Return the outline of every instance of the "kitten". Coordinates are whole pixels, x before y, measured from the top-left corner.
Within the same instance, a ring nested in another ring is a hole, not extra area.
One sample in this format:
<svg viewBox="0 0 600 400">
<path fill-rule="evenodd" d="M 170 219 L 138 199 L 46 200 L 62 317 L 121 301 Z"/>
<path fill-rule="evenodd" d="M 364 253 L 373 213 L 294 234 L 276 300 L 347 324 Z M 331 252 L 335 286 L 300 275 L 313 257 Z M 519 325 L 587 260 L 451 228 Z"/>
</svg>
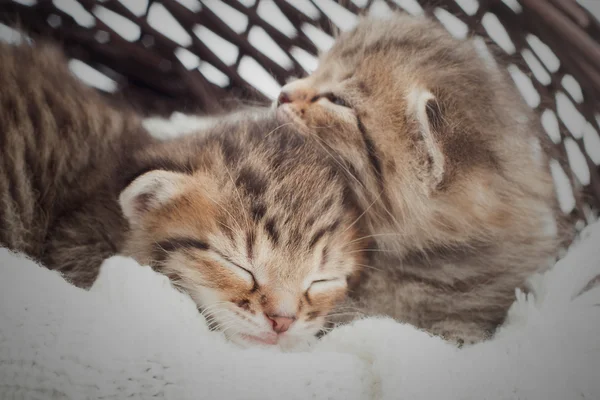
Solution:
<svg viewBox="0 0 600 400">
<path fill-rule="evenodd" d="M 370 246 L 362 227 L 361 212 L 347 187 L 343 176 L 321 152 L 288 125 L 279 125 L 269 110 L 262 115 L 255 114 L 247 120 L 226 121 L 205 132 L 152 146 L 136 155 L 139 170 L 133 174 L 138 177 L 119 195 L 122 207 L 131 227 L 124 252 L 141 262 L 151 264 L 190 294 L 214 324 L 224 328 L 225 334 L 235 342 L 273 344 L 290 347 L 315 335 L 322 329 L 326 316 L 344 297 L 360 266 L 366 262 L 364 249 Z"/>
<path fill-rule="evenodd" d="M 352 31 L 342 34 L 327 53 L 323 55 L 315 73 L 284 86 L 275 107 L 281 122 L 293 122 L 343 169 L 359 203 L 365 211 L 369 231 L 376 243 L 373 264 L 348 305 L 365 314 L 386 314 L 454 340 L 473 342 L 487 338 L 503 320 L 517 288 L 534 272 L 549 266 L 564 236 L 545 152 L 546 140 L 537 119 L 522 99 L 505 72 L 479 56 L 474 41 L 455 39 L 439 25 L 427 19 L 398 14 L 386 20 L 365 18 Z"/>
<path fill-rule="evenodd" d="M 81 287 L 88 287 L 94 282 L 101 261 L 119 250 L 127 224 L 121 213 L 117 200 L 118 190 L 114 183 L 120 171 L 115 166 L 127 162 L 128 155 L 151 140 L 142 128 L 140 118 L 107 106 L 99 94 L 75 78 L 68 69 L 66 61 L 60 52 L 50 44 L 36 42 L 34 46 L 0 43 L 0 181 L 0 245 L 25 253 L 49 267 L 60 271 L 67 279 Z"/>
<path fill-rule="evenodd" d="M 326 316 L 344 298 L 361 265 L 366 262 L 364 249 L 369 246 L 358 206 L 338 168 L 289 124 L 279 125 L 269 109 L 225 121 L 202 133 L 164 142 L 152 141 L 137 117 L 108 107 L 99 96 L 69 73 L 63 58 L 53 47 L 40 44 L 32 47 L 0 45 L 0 182 L 0 245 L 25 253 L 49 267 L 61 271 L 67 279 L 81 287 L 90 287 L 103 260 L 114 253 L 129 255 L 167 275 L 178 286 L 190 294 L 213 327 L 222 329 L 226 336 L 240 345 L 275 345 L 290 347 L 306 341 L 322 330 Z"/>
</svg>

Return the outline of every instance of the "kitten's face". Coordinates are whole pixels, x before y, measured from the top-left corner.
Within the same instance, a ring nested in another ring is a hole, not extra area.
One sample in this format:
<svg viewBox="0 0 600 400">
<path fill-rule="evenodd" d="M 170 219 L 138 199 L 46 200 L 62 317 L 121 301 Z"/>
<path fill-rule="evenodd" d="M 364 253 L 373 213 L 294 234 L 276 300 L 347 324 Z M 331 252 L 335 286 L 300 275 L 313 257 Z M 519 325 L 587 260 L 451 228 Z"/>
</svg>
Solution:
<svg viewBox="0 0 600 400">
<path fill-rule="evenodd" d="M 293 121 L 315 133 L 327 143 L 334 140 L 339 131 L 343 131 L 344 140 L 358 141 L 367 134 L 378 142 L 387 141 L 394 145 L 394 136 L 400 137 L 407 124 L 407 98 L 416 85 L 417 81 L 414 71 L 410 71 L 407 60 L 411 51 L 402 54 L 403 49 L 396 46 L 400 36 L 405 36 L 404 24 L 395 23 L 381 28 L 371 21 L 367 20 L 359 24 L 356 30 L 345 34 L 338 38 L 329 52 L 321 56 L 318 68 L 310 76 L 289 83 L 282 88 L 280 97 L 275 103 L 278 116 L 281 122 Z"/>
<path fill-rule="evenodd" d="M 433 231 L 455 240 L 463 225 L 474 223 L 467 218 L 492 218 L 502 207 L 500 197 L 488 190 L 499 162 L 491 147 L 494 133 L 504 129 L 497 112 L 499 99 L 506 94 L 505 85 L 498 87 L 498 79 L 478 57 L 472 42 L 455 40 L 439 25 L 427 20 L 398 15 L 388 20 L 364 19 L 353 31 L 342 34 L 327 53 L 322 56 L 318 68 L 310 76 L 284 85 L 275 107 L 280 123 L 291 122 L 321 145 L 329 155 L 340 160 L 351 179 L 364 207 L 368 207 L 371 229 L 387 231 L 388 235 L 377 239 L 378 242 L 388 241 L 400 251 L 411 246 L 426 247 L 431 238 L 425 238 Z M 486 209 L 478 215 L 463 211 L 477 207 Z"/>
<path fill-rule="evenodd" d="M 435 129 L 441 120 L 450 119 L 451 123 L 471 124 L 475 108 L 480 115 L 476 118 L 493 122 L 498 117 L 491 112 L 493 91 L 484 88 L 493 88 L 492 76 L 471 42 L 456 40 L 437 24 L 425 19 L 399 14 L 391 18 L 382 20 L 371 18 L 363 19 L 353 31 L 343 33 L 328 52 L 321 56 L 318 68 L 308 77 L 291 82 L 282 88 L 280 98 L 274 103 L 280 122 L 295 122 L 336 149 L 341 150 L 336 141 L 364 142 L 366 137 L 374 143 L 374 151 L 380 160 L 379 173 L 384 175 L 388 168 L 392 174 L 402 173 L 398 167 L 414 161 L 421 164 L 422 160 L 411 160 L 410 154 L 415 152 L 414 141 L 422 139 L 422 128 Z M 466 125 L 465 132 L 472 127 Z"/>
<path fill-rule="evenodd" d="M 322 329 L 327 316 L 346 294 L 348 281 L 358 269 L 365 244 L 357 228 L 357 213 L 347 205 L 341 181 L 307 152 L 292 154 L 275 169 L 272 165 L 274 153 L 253 150 L 253 144 L 246 143 L 246 152 L 233 162 L 223 157 L 222 144 L 213 142 L 204 145 L 205 154 L 210 158 L 210 167 L 192 175 L 163 171 L 152 171 L 136 179 L 121 195 L 122 207 L 133 228 L 127 250 L 141 262 L 152 263 L 192 296 L 212 326 L 221 330 L 233 341 L 243 345 L 279 345 L 283 347 L 292 347 L 310 339 Z M 295 164 L 295 157 L 307 163 Z"/>
<path fill-rule="evenodd" d="M 349 160 L 356 168 L 351 172 L 370 193 L 379 194 L 383 189 L 369 177 L 380 176 L 387 187 L 401 187 L 418 174 L 413 169 L 422 167 L 423 161 L 415 156 L 413 141 L 418 134 L 418 119 L 415 114 L 419 96 L 426 92 L 427 86 L 418 84 L 426 72 L 420 77 L 410 63 L 412 49 L 406 36 L 416 21 L 399 17 L 399 21 L 388 21 L 380 26 L 377 21 L 365 20 L 354 31 L 343 34 L 336 41 L 330 51 L 321 56 L 319 67 L 308 77 L 294 81 L 284 86 L 275 105 L 280 123 L 293 122 L 326 147 L 331 154 Z M 367 170 L 366 176 L 359 176 Z"/>
</svg>

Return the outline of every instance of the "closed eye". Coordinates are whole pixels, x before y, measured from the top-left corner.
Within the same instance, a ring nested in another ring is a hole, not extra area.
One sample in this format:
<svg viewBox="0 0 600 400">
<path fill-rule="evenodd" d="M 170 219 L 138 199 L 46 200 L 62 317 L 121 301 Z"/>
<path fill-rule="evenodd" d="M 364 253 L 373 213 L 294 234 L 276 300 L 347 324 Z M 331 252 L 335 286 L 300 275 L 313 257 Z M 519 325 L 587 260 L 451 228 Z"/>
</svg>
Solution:
<svg viewBox="0 0 600 400">
<path fill-rule="evenodd" d="M 338 283 L 344 283 L 343 280 L 336 278 L 332 278 L 330 279 L 326 279 L 316 280 L 311 283 L 307 290 L 307 292 L 314 288 L 319 289 L 324 289 L 331 286 L 337 286 Z"/>
<path fill-rule="evenodd" d="M 253 292 L 258 289 L 258 284 L 256 279 L 253 273 L 249 270 L 230 260 L 229 258 L 222 255 L 218 253 L 215 253 L 220 256 L 219 257 L 227 263 L 248 275 L 251 279 L 253 286 L 251 290 Z"/>
<path fill-rule="evenodd" d="M 311 283 L 311 286 L 315 284 L 327 282 L 329 282 L 337 279 L 322 279 L 320 280 L 316 280 Z"/>
<path fill-rule="evenodd" d="M 213 249 L 205 242 L 193 238 L 181 237 L 176 237 L 174 238 L 167 239 L 157 243 L 157 249 L 163 253 L 169 253 L 182 250 L 197 250 L 210 253 L 217 256 L 219 262 L 226 263 L 248 275 L 253 285 L 252 291 L 255 291 L 259 287 L 255 277 L 252 272 L 232 261 L 228 257 Z"/>
<path fill-rule="evenodd" d="M 334 104 L 342 107 L 351 108 L 350 104 L 346 101 L 333 93 L 330 92 L 325 94 L 321 97 L 327 98 L 330 102 Z"/>
</svg>

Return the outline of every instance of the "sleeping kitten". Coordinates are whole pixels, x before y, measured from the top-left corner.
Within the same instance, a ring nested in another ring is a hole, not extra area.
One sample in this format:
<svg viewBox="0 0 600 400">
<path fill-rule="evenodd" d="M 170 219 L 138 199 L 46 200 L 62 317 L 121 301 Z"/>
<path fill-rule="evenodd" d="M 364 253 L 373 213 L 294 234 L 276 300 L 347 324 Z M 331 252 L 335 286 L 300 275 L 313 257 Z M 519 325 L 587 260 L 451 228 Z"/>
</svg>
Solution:
<svg viewBox="0 0 600 400">
<path fill-rule="evenodd" d="M 514 292 L 531 273 L 549 266 L 563 237 L 547 157 L 544 151 L 545 139 L 537 119 L 521 98 L 506 73 L 478 55 L 472 40 L 458 41 L 433 21 L 398 14 L 386 20 L 364 18 L 353 31 L 341 35 L 330 50 L 321 57 L 318 69 L 312 75 L 284 86 L 275 105 L 281 123 L 293 122 L 343 169 L 361 207 L 365 210 L 369 230 L 377 245 L 372 250 L 376 258 L 349 305 L 366 314 L 386 314 L 454 340 L 473 342 L 486 338 L 504 318 L 507 309 L 514 300 Z"/>
<path fill-rule="evenodd" d="M 114 183 L 120 171 L 114 166 L 125 163 L 132 151 L 152 141 L 141 126 L 141 120 L 134 115 L 118 111 L 106 105 L 99 94 L 76 79 L 69 71 L 64 57 L 51 45 L 40 43 L 34 46 L 0 43 L 0 139 L 0 245 L 25 253 L 49 267 L 60 271 L 66 278 L 79 286 L 88 287 L 94 282 L 101 261 L 116 252 L 124 238 L 126 223 L 120 212 L 116 194 L 119 190 Z"/>
<path fill-rule="evenodd" d="M 152 142 L 137 117 L 111 108 L 94 92 L 69 73 L 63 58 L 51 45 L 11 46 L 0 44 L 0 205 L 0 245 L 22 252 L 61 272 L 77 286 L 90 287 L 104 258 L 116 253 L 134 256 L 141 264 L 150 264 L 193 297 L 211 325 L 240 345 L 278 345 L 288 347 L 307 341 L 322 329 L 327 314 L 345 297 L 348 285 L 366 259 L 364 249 L 369 246 L 361 218 L 362 213 L 338 169 L 289 124 L 279 126 L 272 111 L 266 110 L 225 122 L 208 131 L 167 142 Z"/>
<path fill-rule="evenodd" d="M 278 125 L 271 112 L 264 115 L 220 124 L 208 131 L 150 147 L 136 155 L 137 170 L 133 174 L 138 177 L 120 194 L 120 202 L 131 227 L 124 252 L 141 262 L 153 265 L 191 295 L 209 317 L 233 341 L 291 346 L 320 332 L 329 311 L 345 297 L 347 288 L 366 259 L 364 250 L 369 244 L 362 227 L 361 212 L 337 168 L 289 125 Z"/>
</svg>

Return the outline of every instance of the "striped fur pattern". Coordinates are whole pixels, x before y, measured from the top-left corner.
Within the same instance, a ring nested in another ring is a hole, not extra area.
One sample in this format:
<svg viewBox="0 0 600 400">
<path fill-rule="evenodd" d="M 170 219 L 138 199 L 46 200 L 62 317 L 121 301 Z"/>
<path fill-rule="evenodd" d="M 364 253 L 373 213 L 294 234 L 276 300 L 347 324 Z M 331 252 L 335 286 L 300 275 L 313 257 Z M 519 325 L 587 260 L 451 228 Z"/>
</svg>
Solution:
<svg viewBox="0 0 600 400">
<path fill-rule="evenodd" d="M 25 44 L 17 46 L 0 43 L 0 245 L 24 252 L 52 269 L 58 269 L 72 282 L 83 287 L 90 286 L 97 274 L 99 265 L 103 259 L 119 250 L 127 224 L 123 218 L 116 197 L 118 190 L 113 183 L 116 175 L 115 165 L 126 163 L 127 155 L 150 139 L 145 135 L 137 118 L 108 107 L 98 93 L 87 87 L 72 75 L 61 52 L 52 45 L 40 42 L 32 46 Z"/>
<path fill-rule="evenodd" d="M 290 124 L 279 124 L 271 110 L 262 110 L 218 124 L 209 131 L 166 142 L 151 141 L 136 115 L 108 107 L 95 91 L 84 86 L 68 71 L 64 57 L 52 45 L 37 43 L 33 46 L 0 45 L 0 245 L 25 253 L 62 273 L 74 284 L 86 288 L 92 284 L 104 259 L 113 254 L 129 255 L 167 275 L 179 287 L 190 294 L 213 327 L 223 330 L 228 337 L 242 345 L 270 345 L 293 346 L 306 341 L 322 330 L 326 317 L 343 298 L 365 260 L 365 248 L 369 247 L 359 206 L 340 171 Z"/>
<path fill-rule="evenodd" d="M 374 261 L 348 305 L 358 314 L 386 314 L 454 340 L 473 342 L 487 338 L 503 320 L 508 307 L 513 302 L 515 288 L 522 286 L 527 276 L 550 265 L 566 232 L 560 219 L 546 152 L 547 140 L 536 118 L 521 98 L 507 74 L 491 60 L 482 58 L 471 40 L 458 41 L 434 21 L 399 14 L 385 20 L 364 18 L 353 31 L 341 34 L 331 49 L 321 57 L 318 69 L 308 77 L 290 83 L 284 87 L 275 107 L 281 122 L 292 121 L 333 159 L 344 172 L 365 214 L 369 230 L 376 244 L 372 249 Z"/>
<path fill-rule="evenodd" d="M 141 262 L 150 264 L 168 276 L 195 299 L 213 326 L 223 329 L 228 337 L 239 344 L 276 344 L 286 347 L 295 346 L 320 332 L 330 311 L 344 299 L 366 259 L 364 249 L 370 246 L 358 203 L 348 188 L 343 174 L 316 148 L 289 124 L 279 125 L 270 110 L 264 110 L 231 122 L 223 121 L 201 135 L 187 136 L 174 141 L 150 147 L 137 155 L 133 181 L 121 195 L 121 204 L 132 226 L 125 252 Z"/>
</svg>

